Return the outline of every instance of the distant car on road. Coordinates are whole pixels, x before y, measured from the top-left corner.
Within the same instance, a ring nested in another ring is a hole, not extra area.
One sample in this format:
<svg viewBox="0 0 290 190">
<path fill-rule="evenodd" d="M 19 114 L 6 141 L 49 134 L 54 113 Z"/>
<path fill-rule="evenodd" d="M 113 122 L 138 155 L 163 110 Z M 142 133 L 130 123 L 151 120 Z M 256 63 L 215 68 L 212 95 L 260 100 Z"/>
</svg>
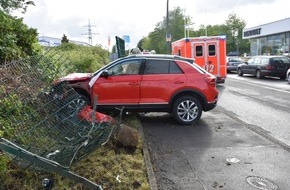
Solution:
<svg viewBox="0 0 290 190">
<path fill-rule="evenodd" d="M 289 84 L 290 84 L 290 67 L 287 71 L 286 76 L 286 78 Z"/>
<path fill-rule="evenodd" d="M 229 73 L 233 71 L 235 71 L 236 73 L 238 65 L 244 63 L 244 61 L 239 57 L 227 57 L 227 72 Z"/>
<path fill-rule="evenodd" d="M 272 55 L 274 56 L 268 56 L 262 55 L 260 56 L 255 56 L 251 58 L 246 62 L 239 65 L 238 66 L 237 71 L 238 69 L 238 74 L 239 76 L 243 76 L 245 74 L 250 74 L 256 76 L 256 78 L 262 78 L 266 76 L 280 77 L 280 79 L 285 79 L 287 70 L 290 66 L 290 58 L 289 58 L 285 56 L 278 56 Z"/>
<path fill-rule="evenodd" d="M 239 52 L 235 51 L 231 51 L 233 52 L 230 52 L 226 55 L 229 56 L 239 56 Z"/>
</svg>

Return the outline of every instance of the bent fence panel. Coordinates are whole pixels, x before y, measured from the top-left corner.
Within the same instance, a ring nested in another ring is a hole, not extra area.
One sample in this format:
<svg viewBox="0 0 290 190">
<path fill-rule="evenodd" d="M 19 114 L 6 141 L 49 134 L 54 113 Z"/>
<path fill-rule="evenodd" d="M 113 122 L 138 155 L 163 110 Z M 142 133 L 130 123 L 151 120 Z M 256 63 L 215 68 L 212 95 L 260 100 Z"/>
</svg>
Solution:
<svg viewBox="0 0 290 190">
<path fill-rule="evenodd" d="M 110 120 L 100 121 L 95 121 L 96 110 L 88 107 L 85 103 L 80 101 L 78 93 L 65 81 L 59 83 L 55 85 L 51 81 L 65 73 L 60 66 L 56 67 L 50 60 L 54 60 L 63 63 L 62 67 L 66 67 L 67 60 L 61 57 L 48 57 L 44 55 L 16 61 L 0 66 L 0 106 L 5 109 L 0 110 L 0 150 L 5 151 L 9 155 L 23 167 L 35 169 L 43 169 L 47 171 L 54 172 L 81 183 L 92 189 L 102 189 L 102 187 L 89 180 L 70 171 L 69 169 L 72 164 L 90 153 L 108 141 L 111 135 L 117 128 L 119 124 L 112 117 Z M 81 116 L 84 112 L 91 114 L 91 119 Z M 91 110 L 91 112 L 86 111 Z"/>
</svg>

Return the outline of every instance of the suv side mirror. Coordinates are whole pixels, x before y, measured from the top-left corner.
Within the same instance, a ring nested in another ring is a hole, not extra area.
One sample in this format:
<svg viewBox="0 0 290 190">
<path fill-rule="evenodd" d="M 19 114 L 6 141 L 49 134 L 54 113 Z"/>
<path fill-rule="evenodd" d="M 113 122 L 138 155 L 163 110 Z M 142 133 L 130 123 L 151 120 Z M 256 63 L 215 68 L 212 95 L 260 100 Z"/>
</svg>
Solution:
<svg viewBox="0 0 290 190">
<path fill-rule="evenodd" d="M 105 71 L 102 71 L 101 77 L 108 78 L 109 74 L 107 70 L 103 70 Z"/>
</svg>

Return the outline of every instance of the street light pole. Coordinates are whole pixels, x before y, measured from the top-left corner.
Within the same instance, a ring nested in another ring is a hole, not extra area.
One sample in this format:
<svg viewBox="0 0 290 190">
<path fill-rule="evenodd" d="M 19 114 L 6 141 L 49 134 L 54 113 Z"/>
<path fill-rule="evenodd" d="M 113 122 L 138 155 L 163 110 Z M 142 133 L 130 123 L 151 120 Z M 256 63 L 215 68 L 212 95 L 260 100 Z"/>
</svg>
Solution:
<svg viewBox="0 0 290 190">
<path fill-rule="evenodd" d="M 168 33 L 168 29 L 169 15 L 169 0 L 167 0 L 167 7 L 166 11 L 167 9 L 166 16 L 166 29 Z"/>
<path fill-rule="evenodd" d="M 169 0 L 167 0 L 167 4 L 166 15 L 166 40 L 167 50 L 167 54 L 171 54 L 170 49 L 171 35 L 169 31 Z"/>
</svg>

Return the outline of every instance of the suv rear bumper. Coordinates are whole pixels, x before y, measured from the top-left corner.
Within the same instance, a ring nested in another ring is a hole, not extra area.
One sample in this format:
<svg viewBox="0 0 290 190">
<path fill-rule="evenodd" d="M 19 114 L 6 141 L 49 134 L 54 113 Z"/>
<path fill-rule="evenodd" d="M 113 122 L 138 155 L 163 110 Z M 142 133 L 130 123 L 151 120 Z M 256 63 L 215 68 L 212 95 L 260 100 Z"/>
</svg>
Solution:
<svg viewBox="0 0 290 190">
<path fill-rule="evenodd" d="M 203 111 L 208 111 L 214 109 L 217 105 L 217 101 L 213 102 L 211 102 L 206 104 Z"/>
<path fill-rule="evenodd" d="M 225 83 L 225 77 L 217 77 L 217 83 Z"/>
</svg>

